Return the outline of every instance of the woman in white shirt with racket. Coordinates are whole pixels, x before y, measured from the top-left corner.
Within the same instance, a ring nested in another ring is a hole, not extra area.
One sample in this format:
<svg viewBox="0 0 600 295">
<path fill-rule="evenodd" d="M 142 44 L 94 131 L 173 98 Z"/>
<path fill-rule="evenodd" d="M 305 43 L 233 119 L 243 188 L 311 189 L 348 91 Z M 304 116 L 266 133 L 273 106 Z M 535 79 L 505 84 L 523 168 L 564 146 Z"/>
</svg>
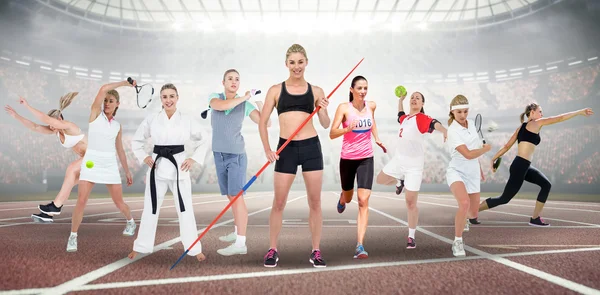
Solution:
<svg viewBox="0 0 600 295">
<path fill-rule="evenodd" d="M 88 147 L 82 160 L 78 191 L 78 199 L 73 213 L 72 220 L 71 234 L 68 241 L 67 252 L 77 251 L 77 232 L 83 217 L 83 212 L 90 194 L 95 184 L 105 184 L 114 203 L 127 219 L 127 224 L 122 235 L 129 236 L 134 236 L 136 226 L 131 214 L 130 209 L 123 199 L 121 178 L 117 162 L 118 157 L 125 171 L 128 186 L 132 184 L 132 177 L 128 167 L 126 155 L 122 143 L 122 127 L 114 118 L 120 103 L 119 93 L 114 89 L 118 87 L 136 85 L 135 80 L 131 85 L 127 80 L 103 85 L 96 96 L 92 105 L 89 119 L 88 140 Z M 90 162 L 93 166 L 87 168 L 86 163 Z"/>
<path fill-rule="evenodd" d="M 480 194 L 480 177 L 482 181 L 484 176 L 477 158 L 489 151 L 491 147 L 489 144 L 483 144 L 482 140 L 479 136 L 473 121 L 467 119 L 469 111 L 469 103 L 466 97 L 462 95 L 458 95 L 450 102 L 450 110 L 448 124 L 448 140 L 447 142 L 451 158 L 446 174 L 447 182 L 458 203 L 459 207 L 455 217 L 455 238 L 452 248 L 453 256 L 465 256 L 464 245 L 462 234 L 464 230 L 468 228 L 466 224 L 466 219 L 469 212 L 472 218 L 477 216 Z"/>
</svg>

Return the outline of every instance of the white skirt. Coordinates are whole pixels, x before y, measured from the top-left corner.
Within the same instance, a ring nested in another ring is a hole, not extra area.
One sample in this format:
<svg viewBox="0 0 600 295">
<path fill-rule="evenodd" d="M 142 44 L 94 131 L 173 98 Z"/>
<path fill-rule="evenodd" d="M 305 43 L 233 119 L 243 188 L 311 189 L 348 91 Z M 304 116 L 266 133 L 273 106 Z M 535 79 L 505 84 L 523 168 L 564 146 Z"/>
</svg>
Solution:
<svg viewBox="0 0 600 295">
<path fill-rule="evenodd" d="M 423 169 L 423 165 L 424 161 L 423 158 L 412 158 L 396 154 L 382 169 L 383 173 L 397 179 L 403 179 L 406 190 L 411 191 L 419 191 L 422 183 Z"/>
<path fill-rule="evenodd" d="M 81 170 L 79 179 L 99 184 L 122 184 L 122 182 L 117 161 L 117 156 L 115 152 L 102 152 L 88 149 L 85 154 L 81 166 Z M 87 168 L 86 163 L 91 160 L 94 164 L 92 168 Z"/>
<path fill-rule="evenodd" d="M 480 193 L 480 174 L 478 170 L 476 174 L 475 171 L 469 171 L 472 173 L 468 174 L 460 170 L 456 169 L 452 167 L 447 168 L 446 177 L 448 186 L 450 186 L 455 182 L 463 182 L 468 194 Z"/>
</svg>

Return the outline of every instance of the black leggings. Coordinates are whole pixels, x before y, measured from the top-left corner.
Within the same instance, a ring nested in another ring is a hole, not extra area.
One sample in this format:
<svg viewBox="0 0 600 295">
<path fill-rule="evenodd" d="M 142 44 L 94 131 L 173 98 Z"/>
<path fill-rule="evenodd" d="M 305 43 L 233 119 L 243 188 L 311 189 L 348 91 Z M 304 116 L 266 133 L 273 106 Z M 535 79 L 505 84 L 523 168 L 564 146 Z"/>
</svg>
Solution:
<svg viewBox="0 0 600 295">
<path fill-rule="evenodd" d="M 357 181 L 357 188 L 361 189 L 366 189 L 371 190 L 373 182 L 374 174 L 374 160 L 372 156 L 368 158 L 355 160 L 345 159 L 340 159 L 340 174 L 341 184 L 342 190 L 347 191 L 353 190 L 354 186 L 355 176 Z"/>
<path fill-rule="evenodd" d="M 486 199 L 486 203 L 490 209 L 500 205 L 507 204 L 519 191 L 524 181 L 526 181 L 538 185 L 541 189 L 536 200 L 542 203 L 545 203 L 548 197 L 551 188 L 551 184 L 545 175 L 535 168 L 531 166 L 531 162 L 518 156 L 514 160 L 510 167 L 510 176 L 502 194 L 498 197 Z"/>
</svg>

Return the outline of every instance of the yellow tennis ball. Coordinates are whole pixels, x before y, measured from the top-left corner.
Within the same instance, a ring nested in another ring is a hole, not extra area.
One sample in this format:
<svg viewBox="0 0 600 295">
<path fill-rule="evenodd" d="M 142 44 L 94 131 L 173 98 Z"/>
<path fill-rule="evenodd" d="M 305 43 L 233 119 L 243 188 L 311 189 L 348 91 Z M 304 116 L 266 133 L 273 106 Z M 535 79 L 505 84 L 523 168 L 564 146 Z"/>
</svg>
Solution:
<svg viewBox="0 0 600 295">
<path fill-rule="evenodd" d="M 86 163 L 86 167 L 88 168 L 92 168 L 94 165 L 95 164 L 91 161 L 87 161 Z"/>
<path fill-rule="evenodd" d="M 400 85 L 395 88 L 395 95 L 398 97 L 405 96 L 407 93 L 406 89 L 405 88 L 405 87 Z"/>
</svg>

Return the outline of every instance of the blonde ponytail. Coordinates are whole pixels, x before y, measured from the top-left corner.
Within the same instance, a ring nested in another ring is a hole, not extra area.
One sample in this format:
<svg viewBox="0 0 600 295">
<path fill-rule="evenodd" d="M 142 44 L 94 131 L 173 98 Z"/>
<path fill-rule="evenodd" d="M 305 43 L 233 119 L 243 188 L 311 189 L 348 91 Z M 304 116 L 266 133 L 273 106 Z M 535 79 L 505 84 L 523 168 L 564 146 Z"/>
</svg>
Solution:
<svg viewBox="0 0 600 295">
<path fill-rule="evenodd" d="M 79 92 L 69 92 L 60 98 L 59 103 L 59 109 L 53 109 L 48 112 L 47 115 L 54 118 L 58 118 L 65 119 L 62 115 L 62 111 L 71 104 L 72 100 L 77 96 Z"/>
</svg>

